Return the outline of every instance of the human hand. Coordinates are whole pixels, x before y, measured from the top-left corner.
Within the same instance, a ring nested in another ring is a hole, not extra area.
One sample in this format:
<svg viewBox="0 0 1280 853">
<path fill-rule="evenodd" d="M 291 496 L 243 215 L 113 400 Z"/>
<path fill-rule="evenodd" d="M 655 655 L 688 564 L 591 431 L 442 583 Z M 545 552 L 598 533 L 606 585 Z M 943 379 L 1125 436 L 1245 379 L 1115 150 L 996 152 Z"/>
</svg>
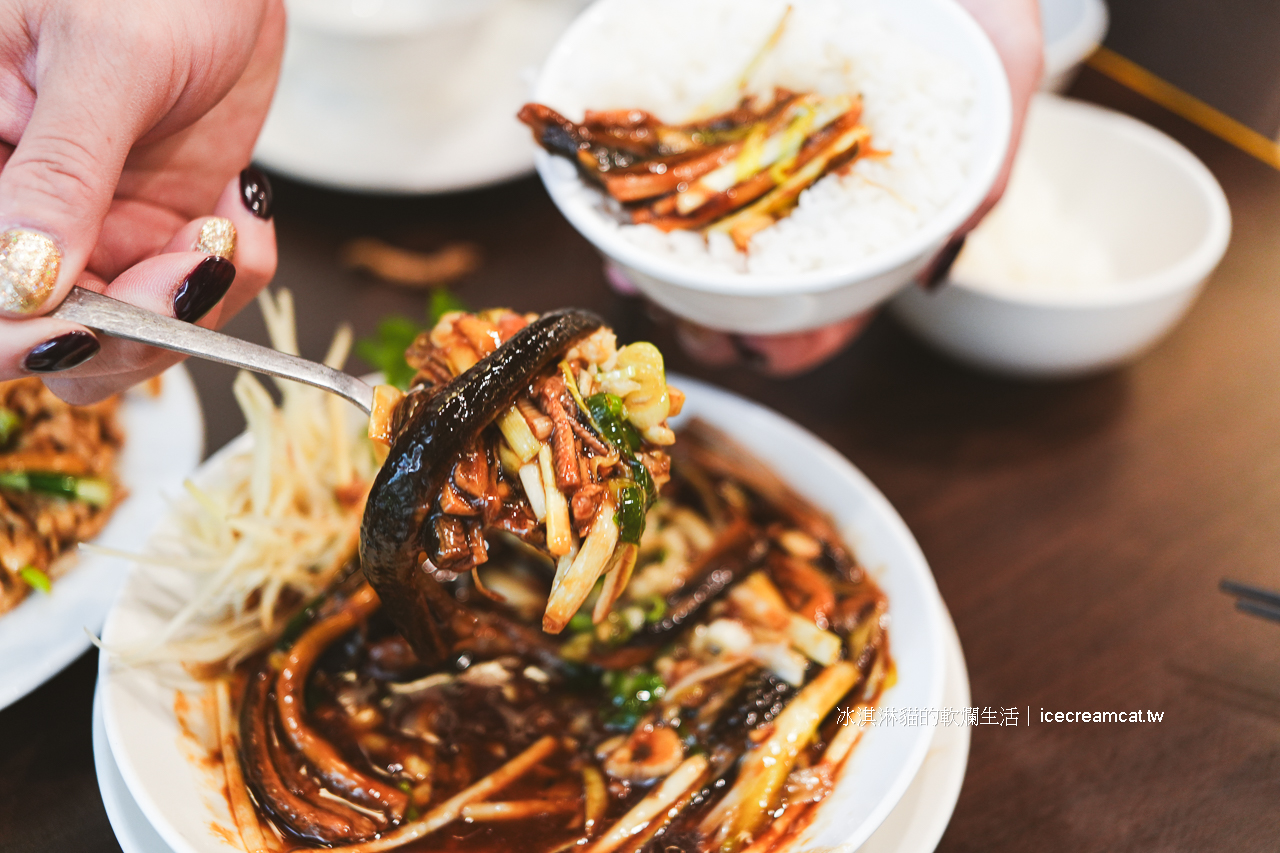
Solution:
<svg viewBox="0 0 1280 853">
<path fill-rule="evenodd" d="M 1004 65 L 1009 81 L 1012 100 L 1011 140 L 1002 169 L 988 196 L 929 265 L 921 280 L 931 284 L 945 276 L 962 246 L 963 238 L 988 213 L 1004 192 L 1018 147 L 1027 110 L 1042 77 L 1043 49 L 1038 0 L 958 0 L 989 36 Z M 874 309 L 832 325 L 795 334 L 767 336 L 730 335 L 681 322 L 677 335 L 687 351 L 694 357 L 717 366 L 743 362 L 773 376 L 793 375 L 815 368 L 845 348 L 865 328 L 874 313 Z"/>
<path fill-rule="evenodd" d="M 246 167 L 273 92 L 283 45 L 284 11 L 278 0 L 0 0 L 0 229 L 0 322 L 0 380 L 39 372 L 54 391 L 72 403 L 90 403 L 161 371 L 179 357 L 143 346 L 95 336 L 82 327 L 47 316 L 75 283 L 159 313 L 213 327 L 232 315 L 271 279 L 276 261 L 269 188 L 264 175 Z"/>
</svg>

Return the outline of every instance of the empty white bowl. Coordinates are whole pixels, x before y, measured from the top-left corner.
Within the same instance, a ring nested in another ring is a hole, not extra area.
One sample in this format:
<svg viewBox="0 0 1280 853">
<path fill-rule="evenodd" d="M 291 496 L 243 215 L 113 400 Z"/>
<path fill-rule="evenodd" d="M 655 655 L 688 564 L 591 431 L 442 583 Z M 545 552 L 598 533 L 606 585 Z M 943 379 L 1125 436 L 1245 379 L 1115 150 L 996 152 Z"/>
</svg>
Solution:
<svg viewBox="0 0 1280 853">
<path fill-rule="evenodd" d="M 1093 223 L 1115 270 L 1115 280 L 1105 287 L 1068 290 L 1029 283 L 1016 290 L 951 281 L 934 293 L 911 287 L 893 300 L 893 312 L 913 331 L 940 350 L 970 364 L 1002 373 L 1044 377 L 1071 376 L 1104 369 L 1134 358 L 1168 332 L 1189 308 L 1226 249 L 1231 229 L 1230 211 L 1223 191 L 1207 168 L 1180 144 L 1151 127 L 1123 114 L 1041 93 L 1033 103 L 1019 156 L 1033 156 L 1056 191 L 1062 210 L 1076 220 Z"/>
<path fill-rule="evenodd" d="M 1102 42 L 1107 32 L 1109 16 L 1105 0 L 1039 0 L 1044 47 L 1044 68 L 1040 90 L 1063 94 L 1075 78 L 1080 66 Z"/>
<path fill-rule="evenodd" d="M 985 197 L 1003 161 L 1010 130 L 1010 97 L 1004 69 L 985 34 L 953 0 L 877 0 L 878 9 L 899 33 L 967 69 L 974 81 L 974 103 L 970 112 L 972 151 L 968 172 L 959 191 L 922 229 L 858 261 L 790 274 L 741 273 L 702 269 L 631 242 L 600 208 L 600 193 L 588 185 L 567 161 L 538 150 L 535 164 L 552 198 L 566 218 L 652 300 L 677 315 L 707 327 L 733 332 L 767 334 L 793 332 L 821 326 L 861 313 L 909 283 Z M 607 26 L 620 20 L 634 20 L 647 9 L 629 0 L 599 0 L 576 20 L 553 49 L 535 86 L 534 99 L 580 119 L 582 80 L 599 87 L 599 76 L 622 73 L 604 64 L 595 68 L 583 58 L 599 53 L 600 38 L 634 38 L 625 27 Z M 717 33 L 691 32 L 682 20 L 664 35 L 675 47 L 696 56 Z M 726 69 L 705 67 L 683 81 L 690 91 L 720 89 L 706 81 L 726 77 Z"/>
</svg>

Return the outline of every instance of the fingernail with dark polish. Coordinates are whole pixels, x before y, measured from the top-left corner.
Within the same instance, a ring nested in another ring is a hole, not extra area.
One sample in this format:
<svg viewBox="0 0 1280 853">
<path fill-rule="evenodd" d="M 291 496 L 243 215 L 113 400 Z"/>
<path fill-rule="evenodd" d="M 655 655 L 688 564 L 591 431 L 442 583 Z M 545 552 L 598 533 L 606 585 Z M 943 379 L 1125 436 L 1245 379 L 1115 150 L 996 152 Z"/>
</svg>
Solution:
<svg viewBox="0 0 1280 853">
<path fill-rule="evenodd" d="M 201 261 L 184 279 L 175 295 L 173 305 L 175 317 L 180 320 L 194 323 L 206 315 L 227 293 L 235 277 L 235 267 L 230 261 L 218 256 L 210 256 Z"/>
<path fill-rule="evenodd" d="M 245 207 L 256 217 L 263 220 L 269 220 L 272 215 L 273 191 L 269 180 L 263 172 L 251 165 L 240 173 L 240 186 L 241 200 Z"/>
<path fill-rule="evenodd" d="M 965 243 L 966 235 L 962 235 L 951 239 L 939 253 L 935 260 L 934 265 L 922 284 L 925 289 L 931 291 L 936 290 L 947 277 Z"/>
<path fill-rule="evenodd" d="M 26 370 L 35 373 L 50 373 L 66 370 L 83 364 L 99 352 L 101 345 L 93 334 L 83 331 L 74 331 L 55 337 L 40 344 L 31 350 L 24 359 L 23 366 Z"/>
</svg>

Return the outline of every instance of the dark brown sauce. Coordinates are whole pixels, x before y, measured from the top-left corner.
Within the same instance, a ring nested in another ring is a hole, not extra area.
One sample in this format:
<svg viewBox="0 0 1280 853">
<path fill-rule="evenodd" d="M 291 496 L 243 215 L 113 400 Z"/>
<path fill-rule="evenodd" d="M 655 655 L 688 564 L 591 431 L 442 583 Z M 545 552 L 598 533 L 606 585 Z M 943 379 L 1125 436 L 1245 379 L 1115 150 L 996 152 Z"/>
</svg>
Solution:
<svg viewBox="0 0 1280 853">
<path fill-rule="evenodd" d="M 563 659 L 553 668 L 544 656 L 506 653 L 489 660 L 474 648 L 454 647 L 444 665 L 423 666 L 380 610 L 329 644 L 308 676 L 305 719 L 347 764 L 369 777 L 397 784 L 413 803 L 403 818 L 384 820 L 381 835 L 430 812 L 549 736 L 558 743 L 551 755 L 484 802 L 547 801 L 549 813 L 505 821 L 463 816 L 400 850 L 535 853 L 587 849 L 691 756 L 705 756 L 709 766 L 683 796 L 664 807 L 665 825 L 649 821 L 618 850 L 653 852 L 723 849 L 700 828 L 744 775 L 756 745 L 770 736 L 783 713 L 825 668 L 800 656 L 803 684 L 791 685 L 771 666 L 708 653 L 709 624 L 728 639 L 745 630 L 756 645 L 775 636 L 748 617 L 731 593 L 752 573 L 768 578 L 792 612 L 805 613 L 839 637 L 843 671 L 858 673 L 838 702 L 825 704 L 823 720 L 803 749 L 770 806 L 777 829 L 764 822 L 750 831 L 771 850 L 783 849 L 817 813 L 811 793 L 792 794 L 797 779 L 808 778 L 827 791 L 843 763 L 823 764 L 826 749 L 840 733 L 839 708 L 876 702 L 891 667 L 883 625 L 884 595 L 835 538 L 828 521 L 719 439 L 699 441 L 696 435 L 676 458 L 666 500 L 697 515 L 721 543 L 691 559 L 685 582 L 660 598 L 619 608 L 651 607 L 641 626 L 579 626 L 560 640 Z M 534 582 L 534 594 L 545 595 L 549 582 L 535 558 L 499 541 L 494 541 L 490 567 Z M 537 626 L 537 620 L 479 594 L 469 573 L 443 583 L 455 601 L 513 622 Z M 293 849 L 318 846 L 302 838 L 251 785 L 261 815 Z M 594 776 L 604 782 L 604 809 L 589 832 L 585 829 L 585 778 Z M 711 660 L 737 663 L 675 696 L 670 691 Z M 339 589 L 317 615 L 313 628 L 344 609 L 347 594 Z M 304 772 L 323 782 L 323 773 L 297 756 Z M 268 722 L 287 746 L 287 735 L 273 715 Z"/>
</svg>

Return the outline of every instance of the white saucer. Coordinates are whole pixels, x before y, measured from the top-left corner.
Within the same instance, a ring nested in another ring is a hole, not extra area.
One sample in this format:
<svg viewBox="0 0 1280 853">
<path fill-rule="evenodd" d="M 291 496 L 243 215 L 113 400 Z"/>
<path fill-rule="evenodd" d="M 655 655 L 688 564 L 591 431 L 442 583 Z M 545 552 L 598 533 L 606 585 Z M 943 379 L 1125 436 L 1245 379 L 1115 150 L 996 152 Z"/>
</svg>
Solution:
<svg viewBox="0 0 1280 853">
<path fill-rule="evenodd" d="M 96 689 L 93 703 L 92 736 L 95 767 L 103 803 L 111 825 L 123 853 L 172 853 L 143 814 L 130 794 L 111 753 L 105 730 L 101 706 L 101 691 Z"/>
<path fill-rule="evenodd" d="M 858 853 L 932 853 L 943 835 L 959 796 L 966 768 L 970 737 L 969 727 L 941 727 L 936 732 L 927 756 L 918 773 L 897 805 L 872 836 L 859 848 Z M 95 692 L 93 714 L 93 746 L 97 776 L 106 812 L 123 853 L 174 853 L 148 821 L 130 794 L 110 750 L 102 715 L 101 694 L 100 690 Z M 959 639 L 948 614 L 946 621 L 946 662 L 942 707 L 966 708 L 970 700 L 969 680 Z"/>
<path fill-rule="evenodd" d="M 304 181 L 341 189 L 393 193 L 440 193 L 471 189 L 507 180 L 533 170 L 534 145 L 528 129 L 514 115 L 529 98 L 531 77 L 555 41 L 584 4 L 584 0 L 499 0 L 455 60 L 404 72 L 398 81 L 383 80 L 347 93 L 322 81 L 334 68 L 316 68 L 317 63 L 353 62 L 352 75 L 380 59 L 378 43 L 363 46 L 375 55 L 362 64 L 351 51 L 329 49 L 330 42 L 311 44 L 303 30 L 292 31 L 279 89 L 253 155 L 256 162 L 273 171 Z M 423 41 L 424 61 L 444 49 L 457 50 L 459 46 Z M 424 94 L 418 75 L 427 67 L 433 86 Z"/>
<path fill-rule="evenodd" d="M 203 451 L 204 425 L 198 399 L 186 369 L 178 365 L 165 373 L 160 396 L 152 399 L 142 388 L 128 392 L 118 414 L 125 433 L 125 444 L 117 462 L 120 476 L 129 493 L 94 544 L 133 551 L 148 539 L 156 518 L 164 514 L 166 496 L 180 492 L 183 479 L 198 465 Z M 54 583 L 51 594 L 33 593 L 10 612 L 0 615 L 0 710 L 50 679 L 91 645 L 87 631 L 100 632 L 106 614 L 130 568 L 124 561 L 81 553 L 76 566 Z"/>
</svg>

